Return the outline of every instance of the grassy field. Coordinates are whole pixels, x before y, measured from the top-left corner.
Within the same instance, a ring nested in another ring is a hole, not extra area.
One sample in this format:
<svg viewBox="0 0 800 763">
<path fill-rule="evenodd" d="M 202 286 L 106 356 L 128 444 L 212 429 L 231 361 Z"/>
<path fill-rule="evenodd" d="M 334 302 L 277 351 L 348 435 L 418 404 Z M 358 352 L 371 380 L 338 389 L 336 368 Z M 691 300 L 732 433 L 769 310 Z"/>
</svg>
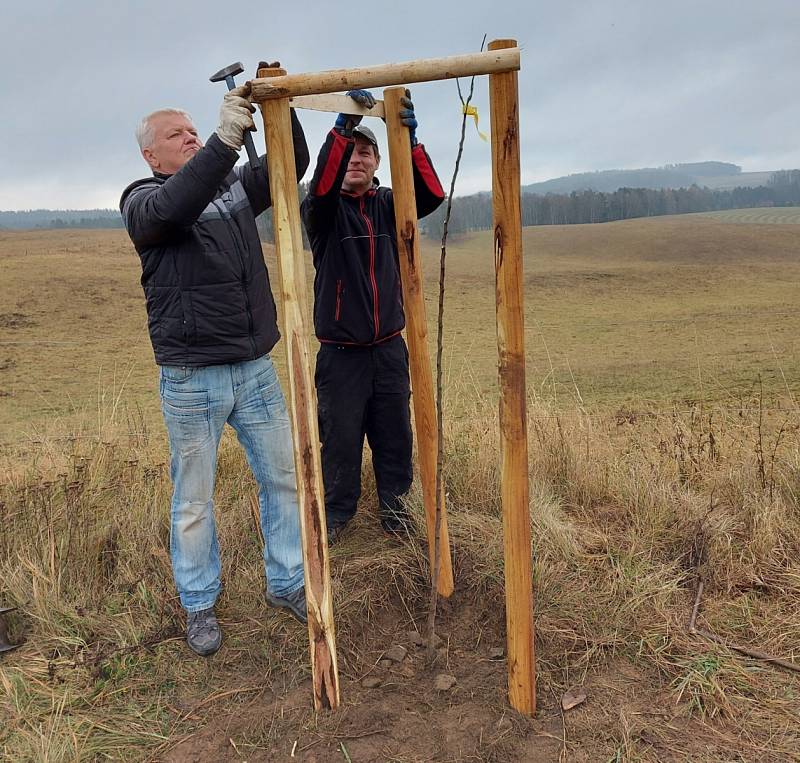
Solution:
<svg viewBox="0 0 800 763">
<path fill-rule="evenodd" d="M 748 400 L 761 387 L 771 401 L 790 400 L 800 391 L 798 336 L 800 261 L 797 256 L 800 230 L 790 225 L 729 225 L 700 215 L 628 221 L 597 226 L 546 226 L 525 229 L 526 338 L 529 394 L 572 409 L 575 404 L 612 407 Z M 147 421 L 157 422 L 156 372 L 148 339 L 138 260 L 123 231 L 0 232 L 0 297 L 0 428 L 5 440 L 90 427 L 97 433 L 118 401 L 140 408 Z M 450 243 L 445 338 L 446 373 L 451 387 L 489 394 L 497 388 L 492 244 L 487 231 Z M 438 246 L 426 240 L 423 253 L 427 264 L 428 316 L 435 317 Z M 279 345 L 275 359 L 282 364 L 284 355 Z M 451 398 L 456 413 L 460 398 Z"/>
<path fill-rule="evenodd" d="M 183 616 L 172 586 L 169 557 L 167 454 L 135 255 L 123 233 L 110 231 L 0 232 L 0 605 L 19 607 L 9 618 L 12 638 L 26 641 L 19 650 L 0 657 L 0 759 L 18 761 L 162 760 L 415 762 L 430 761 L 800 761 L 800 674 L 738 652 L 733 646 L 751 647 L 797 663 L 800 640 L 800 381 L 796 341 L 800 228 L 791 225 L 731 224 L 694 215 L 588 226 L 534 228 L 524 231 L 529 399 L 530 482 L 537 637 L 538 711 L 535 720 L 516 715 L 506 704 L 504 601 L 495 388 L 496 354 L 491 239 L 486 233 L 451 242 L 445 347 L 448 402 L 445 473 L 457 592 L 437 616 L 442 643 L 432 664 L 414 644 L 412 631 L 423 628 L 428 597 L 425 540 L 418 535 L 398 544 L 380 535 L 374 516 L 375 488 L 365 463 L 364 494 L 356 526 L 331 553 L 343 708 L 333 715 L 313 713 L 304 629 L 262 605 L 259 541 L 251 506 L 254 484 L 233 436 L 222 438 L 216 498 L 225 587 L 218 609 L 225 635 L 223 649 L 210 660 L 193 659 L 182 642 Z M 435 314 L 436 243 L 425 242 L 430 317 Z M 586 703 L 562 713 L 559 698 L 574 684 L 586 688 Z M 696 625 L 725 643 L 687 629 L 699 581 L 705 585 Z M 448 692 L 432 688 L 438 672 L 457 679 Z M 390 645 L 408 649 L 400 662 L 385 659 Z M 422 526 L 419 494 L 413 493 L 410 507 Z"/>
<path fill-rule="evenodd" d="M 693 214 L 694 217 L 704 217 L 722 222 L 768 224 L 800 224 L 800 207 L 773 207 L 771 208 L 761 208 L 726 210 L 723 211 Z"/>
<path fill-rule="evenodd" d="M 529 392 L 571 407 L 576 403 L 610 406 L 684 403 L 688 401 L 726 401 L 750 397 L 760 378 L 771 397 L 792 397 L 799 391 L 797 331 L 800 262 L 797 258 L 800 230 L 790 226 L 733 226 L 694 217 L 670 217 L 628 221 L 597 226 L 544 226 L 525 229 L 526 339 Z M 488 233 L 466 239 L 453 249 L 450 274 L 450 310 L 446 338 L 455 371 L 472 373 L 483 391 L 494 383 L 494 296 L 490 286 L 493 276 Z"/>
</svg>

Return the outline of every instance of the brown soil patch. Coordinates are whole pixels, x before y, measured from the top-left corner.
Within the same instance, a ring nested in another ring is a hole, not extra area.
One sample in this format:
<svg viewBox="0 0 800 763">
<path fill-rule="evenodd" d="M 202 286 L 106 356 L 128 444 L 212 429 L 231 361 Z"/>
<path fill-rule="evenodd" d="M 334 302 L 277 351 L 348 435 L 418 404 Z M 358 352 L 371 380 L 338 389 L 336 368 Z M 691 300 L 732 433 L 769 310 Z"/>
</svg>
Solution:
<svg viewBox="0 0 800 763">
<path fill-rule="evenodd" d="M 449 761 L 521 762 L 526 761 L 600 761 L 629 759 L 624 750 L 637 752 L 641 761 L 727 760 L 732 747 L 722 732 L 687 718 L 670 693 L 653 677 L 625 660 L 614 660 L 583 678 L 588 697 L 583 704 L 564 713 L 559 700 L 571 679 L 540 666 L 538 681 L 538 711 L 532 720 L 513 711 L 506 701 L 506 660 L 492 657 L 505 646 L 501 611 L 490 612 L 467 594 L 457 594 L 443 608 L 438 632 L 443 640 L 434 665 L 428 663 L 425 648 L 413 643 L 413 624 L 407 613 L 389 607 L 378 613 L 349 646 L 339 650 L 342 706 L 336 712 L 315 714 L 311 705 L 311 683 L 308 676 L 280 690 L 281 677 L 261 688 L 246 664 L 233 666 L 225 686 L 217 686 L 213 695 L 186 698 L 180 710 L 198 723 L 197 730 L 154 759 L 184 763 L 207 761 L 277 761 L 319 763 L 350 760 L 354 763 Z M 401 663 L 386 664 L 384 653 L 397 643 L 407 648 L 407 655 Z M 435 691 L 434 678 L 442 672 L 453 676 L 457 681 L 450 691 Z M 364 679 L 375 677 L 382 682 L 378 688 L 364 688 Z M 340 634 L 340 644 L 350 642 L 352 634 Z M 198 715 L 192 711 L 201 702 L 204 706 Z"/>
</svg>

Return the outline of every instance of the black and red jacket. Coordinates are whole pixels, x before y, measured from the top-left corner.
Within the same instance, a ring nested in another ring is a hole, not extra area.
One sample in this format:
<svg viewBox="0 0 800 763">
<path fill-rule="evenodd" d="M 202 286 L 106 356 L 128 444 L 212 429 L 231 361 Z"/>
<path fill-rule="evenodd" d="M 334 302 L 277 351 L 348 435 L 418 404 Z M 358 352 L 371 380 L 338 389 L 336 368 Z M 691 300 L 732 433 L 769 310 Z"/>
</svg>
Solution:
<svg viewBox="0 0 800 763">
<path fill-rule="evenodd" d="M 378 343 L 399 334 L 405 325 L 397 250 L 395 220 L 392 189 L 375 185 L 360 197 L 341 189 L 355 141 L 331 130 L 320 152 L 316 169 L 300 211 L 310 240 L 316 274 L 314 284 L 314 322 L 316 335 L 320 342 L 366 346 Z M 411 149 L 418 219 L 435 211 L 444 199 L 444 192 L 429 157 L 420 143 Z"/>
</svg>

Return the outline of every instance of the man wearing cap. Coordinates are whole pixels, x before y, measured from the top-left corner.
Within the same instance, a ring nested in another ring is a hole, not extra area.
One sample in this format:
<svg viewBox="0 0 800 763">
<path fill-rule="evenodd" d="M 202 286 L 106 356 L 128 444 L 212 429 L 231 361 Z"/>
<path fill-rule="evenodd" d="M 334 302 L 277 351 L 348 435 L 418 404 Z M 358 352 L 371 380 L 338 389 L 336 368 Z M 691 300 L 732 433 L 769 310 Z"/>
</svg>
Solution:
<svg viewBox="0 0 800 763">
<path fill-rule="evenodd" d="M 379 503 L 378 512 L 383 529 L 394 536 L 408 533 L 411 527 L 403 499 L 412 483 L 412 436 L 409 404 L 410 394 L 408 354 L 401 332 L 405 325 L 400 279 L 392 189 L 380 186 L 374 175 L 381 161 L 374 132 L 359 124 L 361 117 L 340 113 L 320 152 L 316 169 L 301 210 L 311 245 L 316 273 L 314 315 L 315 331 L 320 343 L 315 372 L 329 543 L 335 542 L 355 513 L 360 493 L 361 458 L 365 434 L 371 448 Z M 402 99 L 401 120 L 409 129 L 418 218 L 422 218 L 434 211 L 444 199 L 444 192 L 424 147 L 415 140 L 417 123 L 410 98 Z M 366 90 L 355 90 L 347 94 L 357 102 L 372 109 L 376 99 Z"/>
</svg>

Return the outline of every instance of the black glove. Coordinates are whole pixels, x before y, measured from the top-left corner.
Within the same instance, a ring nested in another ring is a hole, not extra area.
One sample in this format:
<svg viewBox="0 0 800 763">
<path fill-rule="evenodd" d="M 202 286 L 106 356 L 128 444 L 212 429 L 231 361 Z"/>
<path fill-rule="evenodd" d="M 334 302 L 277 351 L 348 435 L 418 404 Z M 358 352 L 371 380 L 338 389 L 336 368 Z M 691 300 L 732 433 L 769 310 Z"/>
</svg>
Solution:
<svg viewBox="0 0 800 763">
<path fill-rule="evenodd" d="M 351 136 L 354 127 L 360 123 L 362 119 L 361 115 L 344 114 L 340 113 L 337 118 L 334 126 L 337 132 L 347 137 Z M 367 90 L 361 89 L 348 91 L 346 95 L 352 98 L 357 103 L 370 109 L 375 105 L 376 101 L 373 95 Z"/>
<path fill-rule="evenodd" d="M 402 107 L 399 114 L 402 124 L 409 128 L 409 136 L 412 147 L 417 145 L 416 130 L 418 123 L 415 115 L 413 103 L 410 98 L 410 92 L 407 88 L 405 96 L 401 97 L 400 102 Z"/>
</svg>

